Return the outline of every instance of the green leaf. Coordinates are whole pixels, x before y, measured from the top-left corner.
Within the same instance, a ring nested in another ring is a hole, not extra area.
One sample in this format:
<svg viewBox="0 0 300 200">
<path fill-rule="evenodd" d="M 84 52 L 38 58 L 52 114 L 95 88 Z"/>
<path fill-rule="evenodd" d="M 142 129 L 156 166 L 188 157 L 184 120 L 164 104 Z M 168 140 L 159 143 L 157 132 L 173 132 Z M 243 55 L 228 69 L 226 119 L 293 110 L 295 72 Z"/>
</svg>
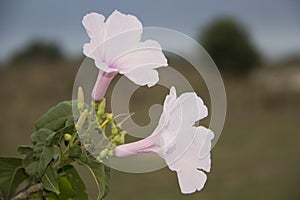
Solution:
<svg viewBox="0 0 300 200">
<path fill-rule="evenodd" d="M 34 154 L 39 160 L 38 171 L 41 176 L 45 171 L 47 167 L 51 161 L 53 157 L 54 152 L 54 148 L 53 145 L 47 145 L 47 139 L 53 135 L 54 133 L 53 131 L 48 129 L 42 128 L 34 133 L 33 135 L 32 133 L 31 140 L 34 145 L 35 145 Z M 25 170 L 32 174 L 33 172 L 31 169 L 34 169 L 31 167 L 29 171 L 28 168 L 24 168 L 27 169 Z"/>
<path fill-rule="evenodd" d="M 41 179 L 44 189 L 51 191 L 58 195 L 59 195 L 60 191 L 59 192 L 58 175 L 53 170 L 51 166 L 49 166 L 46 170 L 45 174 L 43 175 Z"/>
<path fill-rule="evenodd" d="M 54 147 L 52 146 L 44 146 L 42 151 L 39 157 L 40 157 L 39 166 L 39 174 L 42 175 L 45 171 L 47 167 L 51 161 L 53 157 L 54 151 Z"/>
<path fill-rule="evenodd" d="M 19 146 L 17 150 L 17 151 L 19 154 L 32 155 L 34 150 L 32 146 Z"/>
<path fill-rule="evenodd" d="M 40 129 L 31 135 L 31 140 L 34 145 L 37 145 L 39 143 L 45 144 L 46 143 L 46 139 L 51 135 L 53 134 L 53 131 L 48 129 L 47 129 L 44 128 Z"/>
<path fill-rule="evenodd" d="M 73 118 L 72 107 L 72 101 L 65 101 L 58 104 L 46 112 L 41 118 L 37 120 L 35 124 L 36 130 L 38 130 L 42 128 L 46 128 L 51 130 L 56 131 L 62 128 L 66 125 L 66 122 L 68 122 Z"/>
<path fill-rule="evenodd" d="M 92 174 L 97 184 L 99 194 L 98 195 L 97 200 L 101 200 L 102 199 L 108 194 L 109 190 L 110 172 L 109 168 L 107 168 L 101 163 L 94 159 L 94 158 L 90 156 L 89 155 L 86 163 L 85 161 L 85 164 L 88 168 Z"/>
<path fill-rule="evenodd" d="M 75 195 L 73 198 L 75 200 L 88 200 L 88 196 L 86 192 L 86 188 L 84 183 L 81 178 L 77 172 L 77 170 L 71 165 L 67 165 L 62 168 L 64 175 L 68 180 L 72 186 L 73 191 L 74 189 Z"/>
<path fill-rule="evenodd" d="M 47 200 L 58 200 L 58 197 L 55 193 L 51 192 L 47 194 Z"/>
<path fill-rule="evenodd" d="M 71 117 L 70 117 L 66 120 L 65 125 L 68 126 L 76 124 L 74 123 L 74 119 L 73 116 Z M 73 113 L 73 115 L 74 115 L 74 114 Z"/>
<path fill-rule="evenodd" d="M 32 177 L 34 177 L 38 175 L 39 167 L 38 169 L 39 163 L 39 161 L 36 161 L 32 160 L 27 163 L 23 162 L 23 166 L 25 170 L 26 174 L 27 174 Z"/>
<path fill-rule="evenodd" d="M 58 199 L 61 200 L 67 200 L 71 198 L 72 197 L 74 197 L 75 193 L 75 192 L 72 187 L 71 183 L 69 181 L 66 177 L 60 177 L 59 180 L 59 186 L 60 194 L 58 195 Z"/>
<path fill-rule="evenodd" d="M 70 147 L 70 148 L 68 152 L 68 157 L 73 158 L 79 158 L 81 156 L 82 150 L 80 146 L 74 146 Z"/>
<path fill-rule="evenodd" d="M 39 158 L 35 156 L 34 152 L 34 148 L 31 146 L 20 146 L 18 149 L 18 153 L 22 154 L 26 154 L 25 158 L 22 161 L 22 166 L 24 169 L 26 174 L 30 176 L 31 178 L 33 177 L 37 177 L 39 170 Z"/>
<path fill-rule="evenodd" d="M 28 176 L 26 175 L 24 170 L 22 167 L 22 159 L 16 158 L 0 157 L 0 187 L 4 197 L 4 199 L 10 199 L 16 192 L 16 190 L 21 183 L 25 180 L 26 180 Z"/>
</svg>

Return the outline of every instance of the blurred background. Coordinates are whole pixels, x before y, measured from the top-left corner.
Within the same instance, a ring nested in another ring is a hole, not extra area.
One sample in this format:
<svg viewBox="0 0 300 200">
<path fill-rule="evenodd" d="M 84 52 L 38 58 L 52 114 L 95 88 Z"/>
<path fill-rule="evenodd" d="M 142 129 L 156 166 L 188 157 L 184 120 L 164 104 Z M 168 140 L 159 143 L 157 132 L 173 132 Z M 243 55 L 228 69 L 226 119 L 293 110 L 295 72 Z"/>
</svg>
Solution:
<svg viewBox="0 0 300 200">
<path fill-rule="evenodd" d="M 203 191 L 190 195 L 181 195 L 175 174 L 166 168 L 158 171 L 145 174 L 129 174 L 113 170 L 112 175 L 111 191 L 106 200 L 143 199 L 148 200 L 201 199 L 210 200 L 214 199 L 235 200 L 269 199 L 274 200 L 284 199 L 295 200 L 300 199 L 300 156 L 299 152 L 300 126 L 300 0 L 254 0 L 250 1 L 236 0 L 223 1 L 219 0 L 202 1 L 192 0 L 169 0 L 157 1 L 135 0 L 99 0 L 89 1 L 69 0 L 35 1 L 1 0 L 0 5 L 0 111 L 1 115 L 0 126 L 0 155 L 14 156 L 18 145 L 30 143 L 29 135 L 34 131 L 34 121 L 51 107 L 63 100 L 72 99 L 72 89 L 77 70 L 84 58 L 82 51 L 83 44 L 89 40 L 81 23 L 82 18 L 87 12 L 96 11 L 107 16 L 115 10 L 136 15 L 142 22 L 144 26 L 154 26 L 174 29 L 184 33 L 199 41 L 212 57 L 219 68 L 224 79 L 228 101 L 227 120 L 222 134 L 212 153 L 212 171 L 208 176 L 208 181 Z M 133 99 L 131 108 L 133 111 L 145 108 L 154 102 L 163 101 L 164 95 L 158 92 L 151 99 L 140 90 Z M 171 66 L 183 71 L 187 77 L 192 77 L 193 73 L 186 62 L 170 54 L 168 58 Z M 209 103 L 209 97 L 205 87 L 195 84 L 194 89 Z M 96 187 L 90 178 L 86 178 L 91 199 L 95 197 Z M 146 115 L 136 114 L 136 120 L 140 123 L 147 123 Z M 160 88 L 151 88 L 152 92 Z"/>
</svg>

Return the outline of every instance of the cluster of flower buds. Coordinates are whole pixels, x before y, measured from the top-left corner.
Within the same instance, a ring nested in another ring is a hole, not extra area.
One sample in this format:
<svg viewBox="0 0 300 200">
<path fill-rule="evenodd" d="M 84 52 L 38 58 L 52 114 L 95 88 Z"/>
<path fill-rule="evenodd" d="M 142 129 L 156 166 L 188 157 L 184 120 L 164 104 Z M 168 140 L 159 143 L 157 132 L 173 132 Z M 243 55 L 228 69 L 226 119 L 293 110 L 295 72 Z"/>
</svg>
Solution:
<svg viewBox="0 0 300 200">
<path fill-rule="evenodd" d="M 97 160 L 101 162 L 107 157 L 113 156 L 113 151 L 116 146 L 124 144 L 125 142 L 126 131 L 122 131 L 121 124 L 117 124 L 115 121 L 115 116 L 111 113 L 106 113 L 106 100 L 105 98 L 98 102 L 92 101 L 90 109 L 88 109 L 84 102 L 84 94 L 83 90 L 80 86 L 78 89 L 77 106 L 79 116 L 75 127 L 80 136 L 83 143 L 85 147 L 92 148 L 94 152 L 98 152 L 96 156 Z M 95 145 L 92 137 L 96 129 L 98 134 L 101 136 L 101 140 Z M 66 141 L 72 140 L 67 134 L 64 136 Z"/>
</svg>

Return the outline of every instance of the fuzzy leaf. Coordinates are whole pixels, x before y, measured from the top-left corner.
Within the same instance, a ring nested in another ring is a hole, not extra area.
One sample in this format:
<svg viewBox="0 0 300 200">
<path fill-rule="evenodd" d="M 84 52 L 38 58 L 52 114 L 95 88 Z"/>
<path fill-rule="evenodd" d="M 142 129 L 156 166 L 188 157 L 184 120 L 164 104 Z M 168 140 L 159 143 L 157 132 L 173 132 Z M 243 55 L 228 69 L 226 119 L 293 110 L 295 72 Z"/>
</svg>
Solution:
<svg viewBox="0 0 300 200">
<path fill-rule="evenodd" d="M 53 134 L 53 131 L 49 129 L 41 128 L 43 129 L 40 129 L 31 135 L 31 140 L 34 145 L 37 145 L 39 143 L 45 144 L 46 143 L 46 139 L 51 135 Z"/>
<path fill-rule="evenodd" d="M 88 196 L 86 192 L 86 188 L 84 183 L 81 178 L 77 172 L 77 170 L 71 165 L 67 165 L 62 168 L 64 175 L 68 180 L 72 186 L 73 191 L 74 189 L 75 194 L 73 198 L 75 200 L 88 200 Z"/>
<path fill-rule="evenodd" d="M 23 166 L 25 170 L 26 174 L 30 175 L 28 176 L 34 177 L 38 175 L 39 167 L 39 161 L 30 160 L 32 161 L 30 162 L 29 162 L 26 164 L 25 165 L 23 161 Z"/>
<path fill-rule="evenodd" d="M 60 177 L 59 180 L 59 186 L 60 194 L 58 195 L 58 199 L 61 200 L 67 200 L 71 198 L 72 197 L 74 197 L 75 193 L 75 192 L 72 188 L 72 186 L 68 179 L 65 177 Z"/>
<path fill-rule="evenodd" d="M 32 146 L 19 146 L 17 150 L 17 151 L 19 154 L 28 155 L 32 155 L 34 150 Z"/>
<path fill-rule="evenodd" d="M 59 195 L 60 191 L 59 192 L 58 178 L 56 172 L 53 171 L 52 167 L 49 166 L 46 170 L 46 171 L 41 180 L 44 188 L 45 189 L 49 191 L 51 191 L 58 195 Z"/>
<path fill-rule="evenodd" d="M 27 179 L 28 176 L 26 174 L 23 168 L 22 167 L 22 159 L 16 158 L 0 157 L 0 184 L 1 192 L 3 193 L 4 199 L 10 199 L 15 193 L 17 188 L 23 181 Z"/>
<path fill-rule="evenodd" d="M 65 101 L 60 103 L 48 110 L 41 118 L 37 120 L 35 124 L 36 130 L 38 130 L 42 128 L 46 128 L 51 130 L 56 131 L 64 127 L 67 121 L 70 122 L 72 117 L 73 119 L 72 108 L 72 101 Z"/>
<path fill-rule="evenodd" d="M 82 150 L 80 146 L 74 146 L 70 147 L 70 148 L 68 152 L 68 156 L 71 158 L 79 158 L 81 156 Z"/>
<path fill-rule="evenodd" d="M 90 156 L 88 156 L 88 158 L 85 164 L 88 168 L 92 174 L 97 184 L 99 194 L 98 195 L 97 200 L 101 200 L 102 199 L 107 195 L 109 191 L 110 173 L 110 169 L 105 166 L 101 163 L 100 163 L 92 157 Z"/>
<path fill-rule="evenodd" d="M 54 151 L 54 147 L 52 146 L 44 146 L 42 151 L 40 155 L 39 154 L 40 159 L 39 164 L 39 174 L 42 175 L 45 171 L 47 167 L 51 161 L 53 157 Z"/>
</svg>

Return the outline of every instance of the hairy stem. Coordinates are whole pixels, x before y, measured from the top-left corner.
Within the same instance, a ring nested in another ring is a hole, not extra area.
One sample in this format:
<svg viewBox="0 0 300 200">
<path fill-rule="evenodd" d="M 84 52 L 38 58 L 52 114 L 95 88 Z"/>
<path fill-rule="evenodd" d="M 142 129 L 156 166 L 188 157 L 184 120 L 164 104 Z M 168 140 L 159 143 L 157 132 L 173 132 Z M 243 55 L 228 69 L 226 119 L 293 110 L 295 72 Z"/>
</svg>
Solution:
<svg viewBox="0 0 300 200">
<path fill-rule="evenodd" d="M 30 199 L 31 195 L 43 189 L 42 183 L 38 183 L 34 185 L 33 185 L 27 189 L 19 193 L 14 197 L 13 196 L 12 200 L 25 200 Z"/>
</svg>

